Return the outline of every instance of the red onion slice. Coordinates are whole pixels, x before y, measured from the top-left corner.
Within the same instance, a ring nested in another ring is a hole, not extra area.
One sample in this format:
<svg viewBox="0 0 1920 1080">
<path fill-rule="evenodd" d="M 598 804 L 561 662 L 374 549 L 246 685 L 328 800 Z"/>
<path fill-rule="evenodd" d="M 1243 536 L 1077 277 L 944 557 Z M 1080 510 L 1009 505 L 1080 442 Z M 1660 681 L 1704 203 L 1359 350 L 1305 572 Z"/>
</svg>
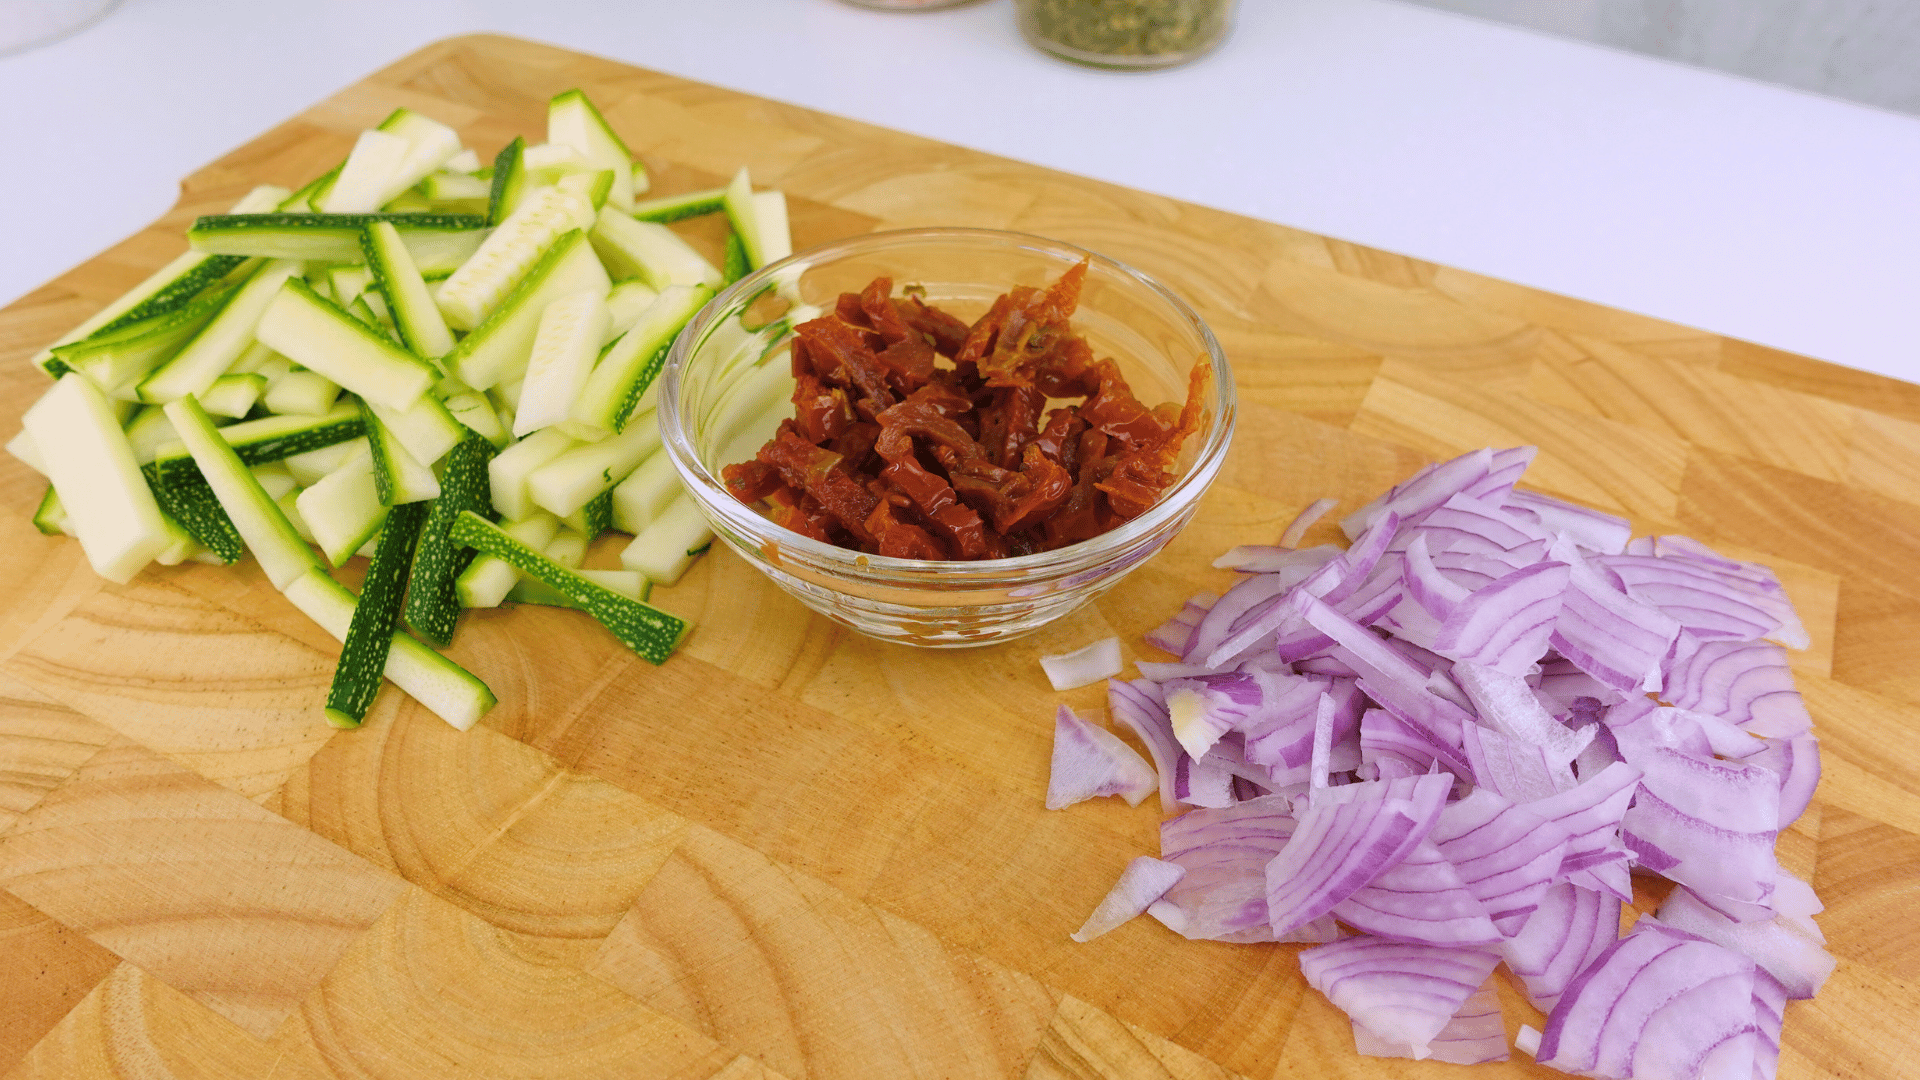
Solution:
<svg viewBox="0 0 1920 1080">
<path fill-rule="evenodd" d="M 1773 890 L 1778 869 L 1773 850 L 1777 833 L 1779 787 L 1775 775 L 1764 768 L 1696 757 L 1667 747 L 1633 748 L 1623 742 L 1622 751 L 1629 763 L 1643 770 L 1640 790 L 1621 822 L 1622 838 L 1639 862 L 1695 890 L 1753 904 L 1764 904 Z"/>
<path fill-rule="evenodd" d="M 1196 939 L 1229 940 L 1273 940 L 1267 909 L 1265 867 L 1283 848 L 1297 827 L 1288 798 L 1268 795 L 1222 808 L 1194 810 L 1161 823 L 1161 857 L 1182 867 L 1187 873 L 1150 912 L 1184 936 Z"/>
<path fill-rule="evenodd" d="M 1530 1002 L 1543 1012 L 1550 1013 L 1569 984 L 1618 939 L 1622 904 L 1617 898 L 1563 882 L 1542 892 L 1538 906 L 1518 931 L 1499 947 L 1510 970 L 1520 979 Z"/>
<path fill-rule="evenodd" d="M 1752 962 L 1731 950 L 1643 919 L 1632 933 L 1613 945 L 1569 985 L 1554 1008 L 1543 1031 L 1538 1056 L 1540 1063 L 1585 1076 L 1633 1077 L 1637 1080 L 1690 1080 L 1702 1076 L 1749 1076 L 1752 1066 L 1754 1019 Z"/>
<path fill-rule="evenodd" d="M 1555 543 L 1550 557 L 1569 566 L 1569 583 L 1550 643 L 1560 655 L 1608 686 L 1622 693 L 1661 689 L 1660 664 L 1680 630 L 1679 623 L 1660 611 L 1634 600 L 1612 586 L 1564 537 Z"/>
<path fill-rule="evenodd" d="M 1795 686 L 1784 651 L 1771 643 L 1752 641 L 1738 642 L 1706 641 L 1675 666 L 1662 696 L 1677 707 L 1720 716 L 1758 736 L 1787 739 L 1811 731 L 1811 718 Z"/>
<path fill-rule="evenodd" d="M 1407 1047 L 1414 1059 L 1431 1057 L 1431 1043 L 1485 982 L 1500 959 L 1495 951 L 1479 949 L 1449 948 L 1395 942 L 1373 937 L 1354 937 L 1305 950 L 1299 956 L 1305 979 L 1358 1024 L 1388 1043 Z"/>
<path fill-rule="evenodd" d="M 1516 489 L 1507 496 L 1506 505 L 1511 511 L 1532 513 L 1545 533 L 1564 533 L 1583 549 L 1602 554 L 1618 554 L 1623 552 L 1631 538 L 1631 524 L 1625 519 L 1577 505 L 1549 496 Z"/>
<path fill-rule="evenodd" d="M 1480 786 L 1514 802 L 1527 803 L 1546 798 L 1573 786 L 1570 772 L 1563 767 L 1557 769 L 1541 748 L 1476 723 L 1463 728 L 1463 746 L 1474 776 Z"/>
<path fill-rule="evenodd" d="M 1147 643 L 1172 655 L 1183 657 L 1194 631 L 1219 597 L 1210 593 L 1202 593 L 1189 598 L 1182 610 L 1166 623 L 1148 632 L 1143 638 Z"/>
<path fill-rule="evenodd" d="M 1274 573 L 1286 576 L 1296 583 L 1343 553 L 1341 548 L 1330 545 L 1320 545 L 1305 549 L 1297 549 L 1286 546 L 1244 545 L 1233 548 L 1213 561 L 1211 565 L 1216 568 L 1240 571 L 1246 573 Z"/>
<path fill-rule="evenodd" d="M 1571 786 L 1572 776 L 1566 767 L 1592 739 L 1594 731 L 1590 728 L 1578 733 L 1557 722 L 1541 705 L 1521 675 L 1504 672 L 1463 660 L 1455 664 L 1452 674 L 1482 720 L 1498 731 L 1542 749 L 1550 766 L 1554 768 L 1556 785 Z"/>
<path fill-rule="evenodd" d="M 1789 999 L 1811 999 L 1836 967 L 1835 958 L 1825 950 L 1823 936 L 1808 916 L 1777 915 L 1765 921 L 1735 922 L 1713 908 L 1685 886 L 1676 887 L 1658 909 L 1659 922 L 1716 943 L 1749 957 L 1777 981 Z M 1783 887 L 1790 881 L 1811 895 L 1804 883 L 1782 871 L 1779 881 Z"/>
<path fill-rule="evenodd" d="M 1466 888 L 1475 896 L 1501 933 L 1510 937 L 1523 926 L 1559 873 L 1568 842 L 1565 829 L 1485 788 L 1478 788 L 1444 808 L 1428 839 L 1455 868 Z"/>
<path fill-rule="evenodd" d="M 1147 680 L 1108 680 L 1109 709 L 1112 717 L 1133 732 L 1147 748 L 1158 777 L 1163 812 L 1171 812 L 1183 805 L 1174 792 L 1175 771 L 1183 752 L 1174 737 L 1159 685 Z"/>
<path fill-rule="evenodd" d="M 1185 876 L 1185 870 L 1178 865 L 1142 855 L 1131 860 L 1110 892 L 1099 904 L 1083 926 L 1070 936 L 1075 942 L 1086 943 L 1114 929 L 1144 912 Z"/>
<path fill-rule="evenodd" d="M 1442 621 L 1432 645 L 1434 651 L 1455 661 L 1476 663 L 1515 676 L 1524 675 L 1547 650 L 1564 604 L 1570 572 L 1566 564 L 1548 561 L 1513 570 L 1461 601 Z"/>
<path fill-rule="evenodd" d="M 1327 513 L 1337 506 L 1337 500 L 1329 498 L 1321 498 L 1306 507 L 1286 526 L 1278 540 L 1280 547 L 1296 548 L 1307 530 Z"/>
<path fill-rule="evenodd" d="M 1041 657 L 1039 661 L 1054 690 L 1064 691 L 1090 685 L 1121 674 L 1123 667 L 1119 638 L 1110 636 L 1068 653 Z"/>
<path fill-rule="evenodd" d="M 1440 774 L 1325 789 L 1326 801 L 1303 814 L 1297 830 L 1279 854 L 1265 867 L 1269 915 L 1276 939 L 1321 916 L 1388 869 L 1402 861 L 1431 830 L 1451 786 L 1452 776 Z"/>
<path fill-rule="evenodd" d="M 1046 807 L 1057 810 L 1095 796 L 1120 795 L 1131 805 L 1138 805 L 1159 784 L 1151 767 L 1130 747 L 1110 732 L 1077 716 L 1069 707 L 1061 705 L 1057 714 Z"/>
<path fill-rule="evenodd" d="M 1787 991 L 1763 969 L 1756 971 L 1753 997 L 1756 1015 L 1755 1022 L 1757 1035 L 1753 1071 L 1754 1080 L 1776 1080 Z"/>
<path fill-rule="evenodd" d="M 1497 994 L 1490 986 L 1484 986 L 1466 1000 L 1460 1008 L 1429 1044 L 1427 1058 L 1436 1061 L 1467 1065 L 1509 1060 L 1504 1024 Z M 1367 1056 L 1413 1058 L 1418 1056 L 1410 1044 L 1385 1041 L 1356 1020 L 1352 1024 L 1357 1052 Z"/>
<path fill-rule="evenodd" d="M 1783 831 L 1801 816 L 1810 804 L 1821 774 L 1821 762 L 1816 739 L 1809 734 L 1787 739 L 1767 739 L 1760 752 L 1746 759 L 1746 763 L 1757 765 L 1775 772 L 1780 778 L 1779 811 L 1776 826 Z"/>
<path fill-rule="evenodd" d="M 1338 920 L 1360 931 L 1396 941 L 1454 947 L 1497 945 L 1503 938 L 1477 898 L 1469 890 L 1456 869 L 1433 843 L 1422 841 L 1400 864 L 1393 866 L 1331 909 Z"/>
</svg>

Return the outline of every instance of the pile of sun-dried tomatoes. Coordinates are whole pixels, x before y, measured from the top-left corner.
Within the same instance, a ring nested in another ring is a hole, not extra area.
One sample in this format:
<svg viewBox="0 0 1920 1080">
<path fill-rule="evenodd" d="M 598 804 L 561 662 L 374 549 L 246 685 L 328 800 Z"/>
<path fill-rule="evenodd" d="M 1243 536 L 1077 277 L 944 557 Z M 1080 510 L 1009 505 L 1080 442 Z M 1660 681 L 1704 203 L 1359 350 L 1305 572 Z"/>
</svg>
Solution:
<svg viewBox="0 0 1920 1080">
<path fill-rule="evenodd" d="M 723 469 L 728 490 L 748 505 L 765 499 L 774 522 L 814 539 L 883 556 L 922 559 L 993 559 L 1055 549 L 1101 534 L 1147 510 L 1175 477 L 1172 468 L 1182 442 L 1198 428 L 1210 364 L 1194 367 L 1184 408 L 1169 402 L 1150 409 L 1137 400 L 1112 359 L 1098 359 L 1070 325 L 1088 265 L 1083 261 L 1044 290 L 1021 286 L 1003 294 L 973 326 L 914 297 L 894 298 L 890 278 L 877 278 L 862 292 L 841 294 L 832 313 L 797 326 L 791 344 L 795 413 L 753 459 Z"/>
</svg>

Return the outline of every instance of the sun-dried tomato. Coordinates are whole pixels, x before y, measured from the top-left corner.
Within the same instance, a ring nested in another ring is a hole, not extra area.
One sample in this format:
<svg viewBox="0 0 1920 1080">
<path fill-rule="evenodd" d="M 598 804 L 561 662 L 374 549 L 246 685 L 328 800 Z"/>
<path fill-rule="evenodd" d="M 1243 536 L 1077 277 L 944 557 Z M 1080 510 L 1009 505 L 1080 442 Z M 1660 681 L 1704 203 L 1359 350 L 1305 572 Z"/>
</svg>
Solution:
<svg viewBox="0 0 1920 1080">
<path fill-rule="evenodd" d="M 1070 325 L 1089 266 L 1082 262 L 1044 289 L 1014 287 L 971 326 L 913 296 L 894 298 L 891 278 L 877 278 L 859 293 L 842 293 L 831 313 L 797 326 L 791 346 L 795 413 L 753 459 L 722 470 L 730 491 L 747 503 L 765 499 L 773 521 L 810 537 L 876 554 L 915 559 L 992 559 L 1050 550 L 1096 536 L 1146 511 L 1173 480 L 1179 449 L 1199 426 L 1210 369 L 1204 362 L 1193 370 L 1186 401 L 1149 408 L 1138 400 L 1113 360 L 1099 358 Z"/>
</svg>

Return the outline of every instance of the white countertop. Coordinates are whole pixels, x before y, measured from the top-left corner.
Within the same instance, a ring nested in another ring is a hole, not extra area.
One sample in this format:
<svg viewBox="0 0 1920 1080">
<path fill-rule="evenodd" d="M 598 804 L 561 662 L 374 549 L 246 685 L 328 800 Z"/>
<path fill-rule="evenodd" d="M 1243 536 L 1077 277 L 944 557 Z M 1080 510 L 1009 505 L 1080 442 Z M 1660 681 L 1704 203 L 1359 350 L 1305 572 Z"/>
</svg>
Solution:
<svg viewBox="0 0 1920 1080">
<path fill-rule="evenodd" d="M 1017 37 L 1008 0 L 939 13 L 875 14 L 827 0 L 628 0 L 624 3 L 426 0 L 283 3 L 266 0 L 129 0 L 115 15 L 68 40 L 0 61 L 0 144 L 13 148 L 0 180 L 7 220 L 0 298 L 4 304 L 149 222 L 173 202 L 179 178 L 332 92 L 434 39 L 478 30 L 511 33 L 1448 264 L 1861 368 L 1920 382 L 1920 352 L 1909 313 L 1920 308 L 1919 119 L 1384 0 L 1244 0 L 1237 33 L 1220 52 L 1185 69 L 1138 76 L 1085 71 L 1040 56 Z"/>
</svg>

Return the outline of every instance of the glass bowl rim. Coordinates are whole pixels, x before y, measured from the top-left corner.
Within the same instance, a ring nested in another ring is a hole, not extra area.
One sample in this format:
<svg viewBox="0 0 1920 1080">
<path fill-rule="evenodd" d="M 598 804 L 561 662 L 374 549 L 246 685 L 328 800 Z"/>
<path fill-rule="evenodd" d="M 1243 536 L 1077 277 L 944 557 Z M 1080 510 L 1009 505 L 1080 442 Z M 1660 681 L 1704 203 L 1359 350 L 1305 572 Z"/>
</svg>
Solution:
<svg viewBox="0 0 1920 1080">
<path fill-rule="evenodd" d="M 1190 305 L 1156 279 L 1126 263 L 1072 243 L 1015 231 L 965 227 L 923 227 L 872 232 L 821 244 L 769 264 L 739 279 L 708 302 L 674 340 L 660 375 L 661 389 L 657 405 L 664 446 L 687 488 L 705 512 L 762 541 L 773 541 L 816 566 L 830 565 L 852 576 L 886 584 L 925 583 L 987 587 L 1084 570 L 1154 537 L 1201 496 L 1219 470 L 1232 441 L 1237 409 L 1235 383 L 1227 358 L 1208 324 Z M 818 541 L 780 526 L 734 497 L 694 452 L 680 412 L 680 388 L 691 351 L 721 315 L 787 274 L 796 278 L 814 263 L 874 249 L 909 246 L 932 241 L 1008 247 L 1079 261 L 1087 257 L 1144 287 L 1197 332 L 1212 368 L 1212 420 L 1191 466 L 1146 512 L 1103 534 L 1050 551 L 990 560 L 921 560 L 875 555 Z"/>
</svg>

